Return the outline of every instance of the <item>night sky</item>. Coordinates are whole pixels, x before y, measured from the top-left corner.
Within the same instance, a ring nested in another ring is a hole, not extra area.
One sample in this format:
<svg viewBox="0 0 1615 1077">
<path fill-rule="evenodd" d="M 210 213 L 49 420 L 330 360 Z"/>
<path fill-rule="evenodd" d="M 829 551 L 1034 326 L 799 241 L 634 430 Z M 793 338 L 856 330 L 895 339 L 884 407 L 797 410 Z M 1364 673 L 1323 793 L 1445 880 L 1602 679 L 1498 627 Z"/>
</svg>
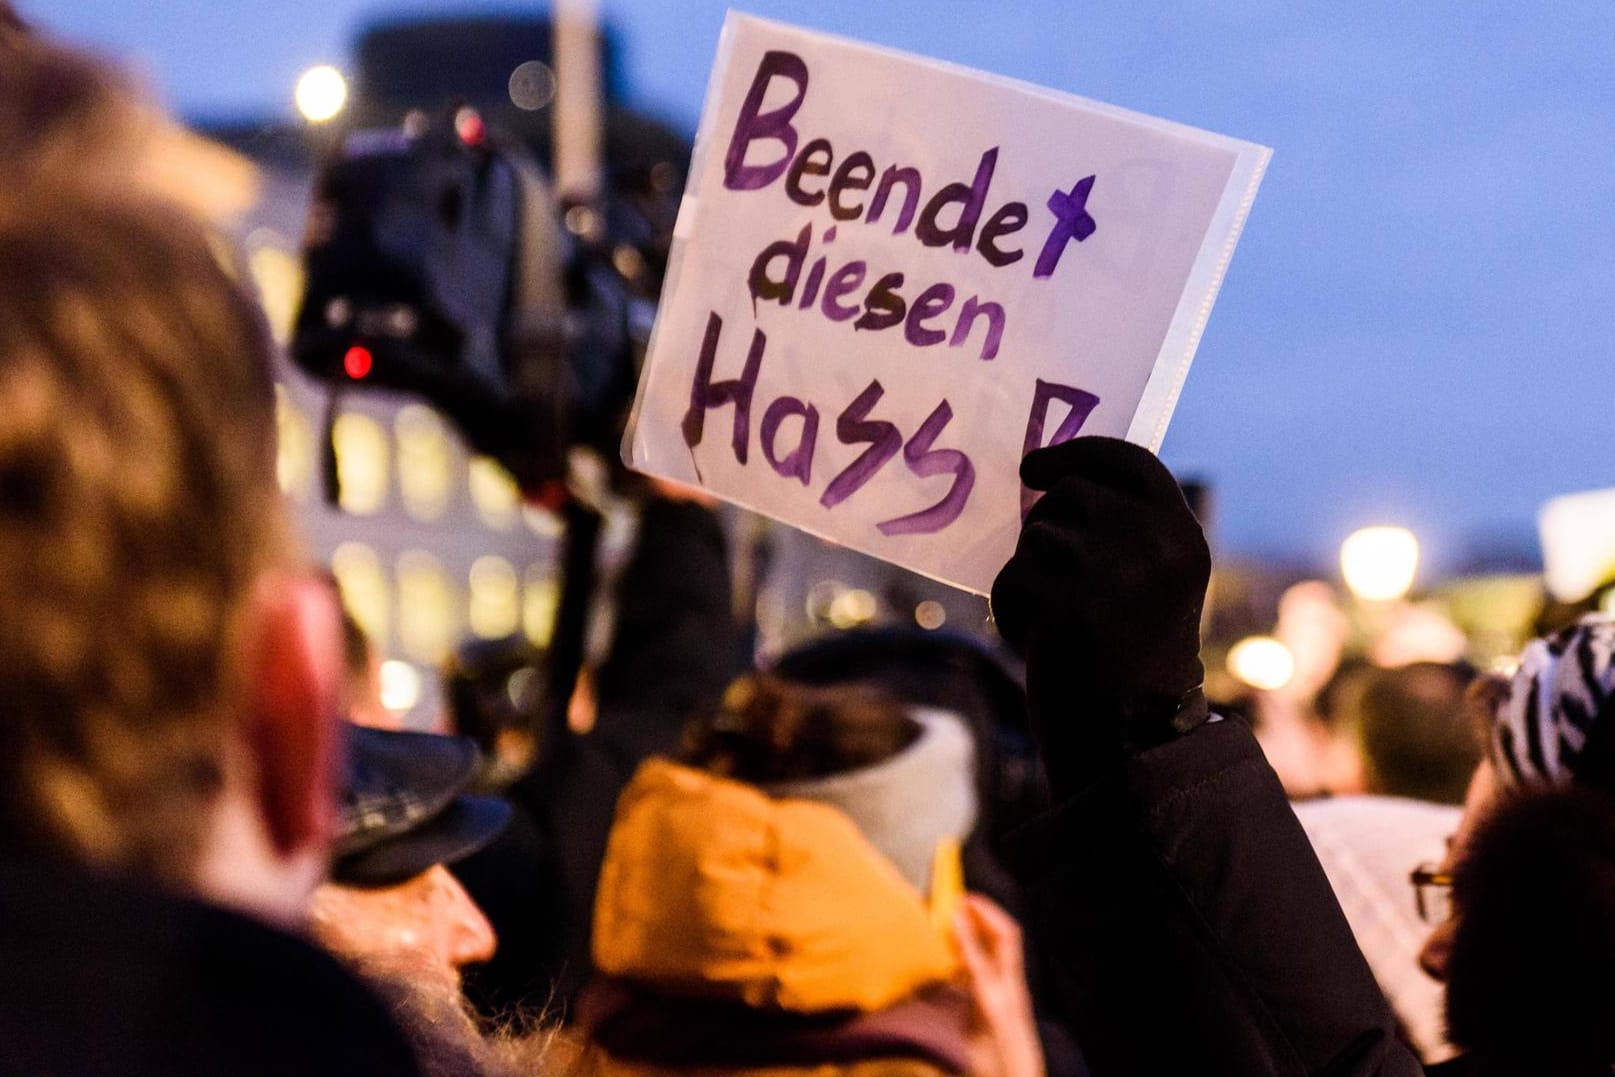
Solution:
<svg viewBox="0 0 1615 1077">
<path fill-rule="evenodd" d="M 1615 484 L 1604 440 L 1615 397 L 1609 314 L 1615 310 L 1615 64 L 1615 3 L 1575 0 L 1543 5 L 1446 0 L 1309 5 L 1247 0 L 1214 4 L 974 0 L 898 3 L 843 0 L 755 0 L 743 10 L 989 70 L 1271 146 L 1275 154 L 1213 313 L 1161 454 L 1177 473 L 1210 481 L 1215 490 L 1214 544 L 1224 556 L 1284 555 L 1328 567 L 1341 537 L 1363 523 L 1405 523 L 1425 539 L 1430 578 L 1498 545 L 1535 556 L 1537 509 L 1555 494 Z M 190 117 L 289 116 L 296 74 L 315 62 L 345 63 L 353 34 L 375 15 L 484 12 L 484 7 L 316 0 L 17 0 L 21 11 L 41 27 L 132 61 L 175 110 Z M 726 5 L 705 0 L 600 0 L 624 42 L 629 104 L 693 131 Z"/>
</svg>

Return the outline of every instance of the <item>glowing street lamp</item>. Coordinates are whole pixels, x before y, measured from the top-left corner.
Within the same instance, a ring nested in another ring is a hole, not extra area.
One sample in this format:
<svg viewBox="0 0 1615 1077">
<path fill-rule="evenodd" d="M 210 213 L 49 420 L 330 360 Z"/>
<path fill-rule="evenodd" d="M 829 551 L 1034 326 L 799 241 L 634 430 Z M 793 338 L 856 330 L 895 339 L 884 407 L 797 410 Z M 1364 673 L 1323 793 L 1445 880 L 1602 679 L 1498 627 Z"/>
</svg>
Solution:
<svg viewBox="0 0 1615 1077">
<path fill-rule="evenodd" d="M 386 660 L 380 667 L 380 691 L 382 706 L 395 714 L 403 714 L 415 706 L 422 694 L 422 679 L 418 670 L 409 663 L 399 660 Z"/>
<path fill-rule="evenodd" d="M 1366 601 L 1392 601 L 1404 597 L 1412 586 L 1418 566 L 1419 544 L 1413 533 L 1406 528 L 1395 526 L 1374 526 L 1360 529 L 1348 536 L 1342 544 L 1340 554 L 1342 572 L 1346 585 L 1358 599 Z"/>
<path fill-rule="evenodd" d="M 1266 636 L 1251 636 L 1241 640 L 1230 649 L 1227 658 L 1227 668 L 1237 679 L 1249 686 L 1264 691 L 1275 691 L 1284 687 L 1294 675 L 1295 661 L 1289 649 L 1279 640 Z"/>
<path fill-rule="evenodd" d="M 300 76 L 295 89 L 295 102 L 300 113 L 311 123 L 323 123 L 332 119 L 341 112 L 347 101 L 348 89 L 346 79 L 336 68 L 328 65 L 319 65 L 306 71 Z"/>
</svg>

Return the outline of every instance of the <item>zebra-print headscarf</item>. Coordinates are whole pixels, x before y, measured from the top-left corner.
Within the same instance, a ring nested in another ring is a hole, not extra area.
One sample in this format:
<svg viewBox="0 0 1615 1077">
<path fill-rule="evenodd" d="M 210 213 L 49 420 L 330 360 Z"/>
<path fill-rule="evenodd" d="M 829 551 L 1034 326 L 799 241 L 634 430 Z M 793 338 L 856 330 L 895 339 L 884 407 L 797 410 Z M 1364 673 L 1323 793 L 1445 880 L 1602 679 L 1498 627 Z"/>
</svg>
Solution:
<svg viewBox="0 0 1615 1077">
<path fill-rule="evenodd" d="M 1590 613 L 1574 624 L 1530 643 L 1523 651 L 1507 697 L 1498 707 L 1493 727 L 1492 758 L 1501 778 L 1509 785 L 1566 785 L 1576 778 L 1588 738 L 1615 691 L 1615 617 Z M 1605 720 L 1615 721 L 1615 707 Z"/>
</svg>

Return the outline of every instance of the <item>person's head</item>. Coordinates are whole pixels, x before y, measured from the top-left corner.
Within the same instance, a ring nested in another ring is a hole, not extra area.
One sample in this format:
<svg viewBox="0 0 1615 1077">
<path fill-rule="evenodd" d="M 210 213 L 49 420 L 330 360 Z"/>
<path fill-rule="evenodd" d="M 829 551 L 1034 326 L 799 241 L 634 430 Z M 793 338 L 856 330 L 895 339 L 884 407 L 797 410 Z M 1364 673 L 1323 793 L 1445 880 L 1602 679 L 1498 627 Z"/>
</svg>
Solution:
<svg viewBox="0 0 1615 1077">
<path fill-rule="evenodd" d="M 107 66 L 27 32 L 11 17 L 0 25 L 0 846 L 7 855 L 53 858 L 155 879 L 281 919 L 298 919 L 323 866 L 329 835 L 335 758 L 336 620 L 323 588 L 300 574 L 275 476 L 270 338 L 259 310 L 221 268 L 198 219 L 157 198 L 135 164 L 146 151 L 144 119 L 154 116 Z"/>
<path fill-rule="evenodd" d="M 820 801 L 851 817 L 865 837 L 923 894 L 929 891 L 939 848 L 955 849 L 973 829 L 977 818 L 973 737 L 961 718 L 951 712 L 908 706 L 864 684 L 806 686 L 770 674 L 750 674 L 733 681 L 715 714 L 690 724 L 682 758 L 692 766 L 760 788 L 772 796 Z"/>
<path fill-rule="evenodd" d="M 1512 677 L 1482 676 L 1469 685 L 1464 703 L 1470 720 L 1479 728 L 1487 748 L 1470 781 L 1461 816 L 1442 869 L 1451 874 L 1465 861 L 1472 837 L 1501 803 L 1524 790 L 1579 787 L 1615 795 L 1615 620 L 1607 615 L 1587 615 L 1573 624 L 1528 644 Z M 1460 909 L 1451 919 L 1435 928 L 1420 954 L 1420 963 L 1434 978 L 1443 979 L 1461 914 Z"/>
<path fill-rule="evenodd" d="M 481 765 L 475 744 L 464 738 L 354 726 L 349 730 L 347 774 L 341 799 L 341 819 L 329 881 L 314 893 L 312 922 L 317 939 L 361 968 L 406 969 L 437 984 L 458 986 L 461 967 L 491 958 L 497 942 L 486 917 L 446 867 L 481 848 L 498 834 L 509 819 L 510 806 L 496 799 L 465 795 Z"/>
<path fill-rule="evenodd" d="M 1459 805 L 1484 750 L 1465 708 L 1465 692 L 1475 673 L 1467 664 L 1418 662 L 1393 668 L 1382 668 L 1366 663 L 1343 667 L 1319 697 L 1319 710 L 1330 728 L 1331 736 L 1343 740 L 1360 768 L 1359 785 L 1365 792 Z M 1342 783 L 1334 782 L 1330 788 L 1342 792 Z"/>
<path fill-rule="evenodd" d="M 458 989 L 461 968 L 491 959 L 498 943 L 484 913 L 444 864 L 435 864 L 406 879 L 389 885 L 360 887 L 327 882 L 315 890 L 312 901 L 312 922 L 317 939 L 335 954 L 348 959 L 363 973 L 371 964 L 407 970 L 413 978 L 424 979 L 441 987 Z"/>
<path fill-rule="evenodd" d="M 958 714 L 968 722 L 976 740 L 979 791 L 985 825 L 992 835 L 1002 835 L 1046 806 L 1047 797 L 1028 722 L 1025 688 L 1017 670 L 1002 654 L 975 637 L 960 632 L 928 630 L 908 625 L 885 625 L 840 631 L 809 639 L 780 654 L 769 667 L 772 672 L 792 682 L 815 686 L 862 685 L 908 705 L 944 709 Z"/>
<path fill-rule="evenodd" d="M 80 187 L 106 186 L 129 181 L 129 167 L 157 114 L 140 100 L 121 71 L 94 57 L 60 45 L 32 31 L 16 14 L 11 4 L 0 0 L 0 145 L 7 149 L 0 157 L 0 180 L 4 197 L 24 198 L 51 188 L 64 179 Z"/>
<path fill-rule="evenodd" d="M 196 874 L 235 750 L 243 784 L 268 805 L 271 845 L 284 853 L 322 836 L 324 806 L 306 801 L 327 739 L 315 726 L 330 714 L 284 713 L 288 707 L 323 710 L 329 689 L 324 651 L 334 645 L 334 620 L 320 589 L 290 584 L 291 542 L 275 480 L 270 345 L 260 312 L 217 264 L 195 222 L 155 203 L 62 195 L 0 212 L 0 604 L 0 759 L 0 833 L 6 842 L 184 882 Z M 284 734 L 300 743 L 254 753 Z M 274 820 L 280 808 L 304 818 Z"/>
<path fill-rule="evenodd" d="M 661 1045 L 644 1030 L 688 1008 L 691 998 L 737 1001 L 768 1015 L 770 1036 L 789 1035 L 804 1025 L 828 1031 L 850 1016 L 962 998 L 956 988 L 966 986 L 979 1006 L 928 1012 L 932 1051 L 969 1053 L 968 1073 L 1033 1072 L 1032 1065 L 1007 1066 L 1005 1057 L 1038 1057 L 1017 929 L 1010 917 L 977 895 L 966 895 L 957 850 L 975 822 L 973 740 L 957 714 L 908 705 L 862 685 L 810 686 L 755 673 L 733 682 L 718 709 L 689 728 L 681 765 L 655 758 L 642 766 L 620 799 L 597 894 L 592 945 L 596 970 L 607 979 L 586 993 L 581 1020 L 594 1044 L 615 1057 L 651 1060 Z M 752 1021 L 738 1021 L 736 1032 L 756 1036 Z M 771 1046 L 747 1048 L 765 1058 Z"/>
<path fill-rule="evenodd" d="M 1552 786 L 1519 793 L 1500 805 L 1476 828 L 1466 853 L 1454 870 L 1453 901 L 1459 911 L 1447 961 L 1446 1019 L 1448 1036 L 1486 1074 L 1609 1074 L 1615 1056 L 1615 888 L 1615 803 L 1605 793 L 1585 788 Z"/>
<path fill-rule="evenodd" d="M 780 781 L 814 778 L 872 765 L 895 755 L 919 738 L 920 726 L 903 706 L 884 694 L 863 686 L 810 686 L 791 683 L 768 673 L 740 677 L 728 687 L 721 705 L 712 716 L 693 722 L 687 729 L 682 754 L 684 761 L 722 776 L 757 785 Z"/>
<path fill-rule="evenodd" d="M 462 642 L 442 671 L 451 731 L 474 740 L 483 753 L 485 772 L 481 784 L 484 789 L 505 787 L 530 770 L 546 746 L 539 742 L 546 701 L 546 652 L 520 634 L 491 640 L 473 639 Z"/>
</svg>

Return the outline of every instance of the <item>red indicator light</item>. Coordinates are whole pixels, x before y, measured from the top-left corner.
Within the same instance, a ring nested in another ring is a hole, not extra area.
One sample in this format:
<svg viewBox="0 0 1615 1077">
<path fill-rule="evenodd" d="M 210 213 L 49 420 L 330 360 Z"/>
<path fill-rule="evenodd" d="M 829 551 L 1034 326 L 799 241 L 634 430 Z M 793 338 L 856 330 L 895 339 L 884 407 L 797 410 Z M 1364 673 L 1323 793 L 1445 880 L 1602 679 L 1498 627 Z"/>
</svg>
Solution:
<svg viewBox="0 0 1615 1077">
<path fill-rule="evenodd" d="M 464 144 L 471 147 L 478 147 L 484 142 L 486 135 L 485 123 L 477 112 L 469 108 L 462 108 L 457 113 L 454 120 L 456 132 Z"/>
<path fill-rule="evenodd" d="M 356 345 L 349 348 L 343 357 L 343 369 L 350 378 L 356 380 L 362 379 L 370 373 L 373 365 L 373 358 L 371 352 L 362 346 Z"/>
</svg>

